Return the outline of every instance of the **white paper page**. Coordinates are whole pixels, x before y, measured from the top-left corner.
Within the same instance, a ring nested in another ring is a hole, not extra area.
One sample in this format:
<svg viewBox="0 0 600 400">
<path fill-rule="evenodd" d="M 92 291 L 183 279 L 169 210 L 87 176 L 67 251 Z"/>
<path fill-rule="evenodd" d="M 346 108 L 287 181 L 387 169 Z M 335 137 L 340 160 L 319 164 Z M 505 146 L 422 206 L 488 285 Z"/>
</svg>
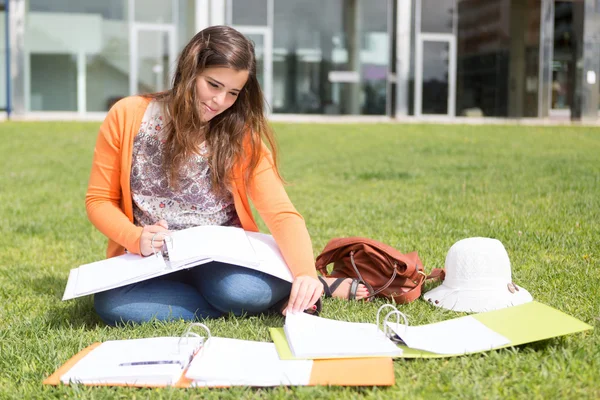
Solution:
<svg viewBox="0 0 600 400">
<path fill-rule="evenodd" d="M 67 283 L 63 295 L 62 300 L 68 300 L 79 296 L 75 293 L 78 276 L 79 270 L 80 269 L 76 268 L 75 269 L 71 269 L 69 275 Z"/>
<path fill-rule="evenodd" d="M 255 232 L 246 232 L 248 238 L 257 255 L 259 261 L 259 265 L 251 268 L 261 271 L 289 282 L 293 282 L 293 276 L 280 251 L 274 239 L 271 235 Z"/>
<path fill-rule="evenodd" d="M 173 268 L 178 268 L 182 265 L 194 260 L 210 259 L 217 261 L 246 266 L 254 266 L 258 265 L 258 260 L 254 251 L 244 230 L 240 228 L 220 226 L 200 226 L 173 232 L 171 235 L 172 242 L 169 248 L 169 255 L 170 263 Z"/>
<path fill-rule="evenodd" d="M 383 356 L 388 357 L 401 355 L 403 351 L 380 331 L 375 324 L 363 323 L 357 323 L 327 319 L 305 313 L 289 313 L 286 317 L 284 329 L 291 350 L 296 357 L 309 358 L 329 358 L 359 356 Z"/>
<path fill-rule="evenodd" d="M 394 323 L 388 322 L 389 327 L 405 342 L 408 347 L 416 349 L 424 350 L 440 354 L 462 354 L 488 350 L 509 344 L 510 340 L 489 328 L 471 316 L 467 316 L 432 324 L 417 326 L 410 326 L 405 330 L 403 326 L 398 326 Z"/>
<path fill-rule="evenodd" d="M 169 385 L 177 382 L 195 351 L 200 346 L 202 338 L 196 338 L 190 337 L 182 340 L 179 346 L 180 337 L 158 337 L 140 339 L 107 341 L 94 349 L 70 369 L 60 380 L 64 383 L 72 382 L 91 383 L 154 384 L 158 385 L 163 384 Z"/>
<path fill-rule="evenodd" d="M 186 373 L 186 377 L 193 380 L 195 386 L 267 386 L 290 385 L 308 385 L 313 361 L 301 360 L 280 360 L 274 344 L 270 343 L 215 337 L 211 337 L 206 345 L 194 358 Z"/>
<path fill-rule="evenodd" d="M 121 286 L 138 281 L 147 276 L 155 274 L 165 270 L 166 265 L 161 255 L 145 257 L 138 255 L 128 253 L 123 255 L 80 266 L 77 278 L 75 293 L 78 296 L 84 295 L 100 291 L 99 289 L 107 289 Z"/>
</svg>

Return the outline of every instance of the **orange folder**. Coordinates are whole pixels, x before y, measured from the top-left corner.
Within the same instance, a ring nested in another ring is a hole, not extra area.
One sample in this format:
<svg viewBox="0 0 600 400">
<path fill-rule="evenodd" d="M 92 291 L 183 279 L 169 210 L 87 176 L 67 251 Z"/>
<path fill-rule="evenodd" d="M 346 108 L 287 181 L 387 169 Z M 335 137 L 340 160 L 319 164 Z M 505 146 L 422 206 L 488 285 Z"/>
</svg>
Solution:
<svg viewBox="0 0 600 400">
<path fill-rule="evenodd" d="M 346 358 L 339 359 L 314 360 L 308 386 L 324 385 L 337 386 L 392 386 L 395 382 L 392 358 Z M 97 342 L 82 350 L 57 369 L 54 373 L 44 380 L 42 384 L 53 385 L 61 384 L 60 378 L 92 350 L 102 343 Z M 191 386 L 192 381 L 185 377 L 185 370 L 180 379 L 173 387 L 187 388 Z M 93 384 L 99 386 L 119 386 L 142 387 L 161 387 L 148 385 L 102 384 Z"/>
</svg>

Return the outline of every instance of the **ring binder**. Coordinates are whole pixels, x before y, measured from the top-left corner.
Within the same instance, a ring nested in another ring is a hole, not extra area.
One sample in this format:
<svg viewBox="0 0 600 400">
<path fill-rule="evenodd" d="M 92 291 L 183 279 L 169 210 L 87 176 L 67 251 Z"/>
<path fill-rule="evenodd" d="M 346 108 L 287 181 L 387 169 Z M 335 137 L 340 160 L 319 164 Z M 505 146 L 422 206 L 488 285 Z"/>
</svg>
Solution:
<svg viewBox="0 0 600 400">
<path fill-rule="evenodd" d="M 186 342 L 183 344 L 187 344 L 187 340 L 189 337 L 193 337 L 200 338 L 200 342 L 199 343 L 198 348 L 203 348 L 207 346 L 210 338 L 212 337 L 210 330 L 207 326 L 201 323 L 194 322 L 189 324 L 186 330 L 180 337 L 177 345 L 178 347 L 178 351 L 180 351 L 181 343 L 183 339 L 186 339 Z M 202 328 L 206 331 L 208 335 L 206 338 L 196 333 L 191 331 L 191 329 L 196 326 Z"/>
<path fill-rule="evenodd" d="M 153 247 L 161 234 L 165 236 L 165 244 L 162 248 L 154 248 L 148 257 L 129 253 L 104 260 L 82 265 L 70 271 L 68 280 L 63 296 L 63 300 L 84 296 L 151 279 L 185 269 L 202 266 L 214 261 L 230 264 L 263 272 L 289 282 L 293 282 L 293 276 L 272 236 L 256 232 L 248 232 L 236 227 L 206 225 L 176 231 L 153 233 L 151 237 Z"/>
<path fill-rule="evenodd" d="M 391 329 L 388 323 L 388 319 L 393 315 L 396 315 L 396 326 L 397 332 L 399 332 L 400 322 L 400 316 L 403 320 L 404 332 L 406 332 L 408 325 L 408 319 L 406 315 L 398 310 L 396 307 L 390 304 L 385 304 L 378 309 L 377 316 L 376 325 L 377 329 L 382 331 L 389 339 L 396 343 L 404 344 L 404 341 L 400 338 L 398 334 Z M 381 311 L 386 308 L 392 308 L 393 310 L 388 312 L 383 319 L 383 328 L 380 324 L 380 319 Z"/>
<path fill-rule="evenodd" d="M 394 310 L 389 312 L 384 319 L 384 334 L 391 340 L 396 343 L 405 345 L 404 341 L 399 334 L 399 327 L 400 321 L 399 317 L 401 316 L 404 320 L 404 324 L 402 324 L 404 327 L 402 334 L 406 333 L 408 326 L 408 321 L 406 315 L 398 310 Z M 396 315 L 396 332 L 393 331 L 388 323 L 388 320 L 391 315 Z"/>
</svg>

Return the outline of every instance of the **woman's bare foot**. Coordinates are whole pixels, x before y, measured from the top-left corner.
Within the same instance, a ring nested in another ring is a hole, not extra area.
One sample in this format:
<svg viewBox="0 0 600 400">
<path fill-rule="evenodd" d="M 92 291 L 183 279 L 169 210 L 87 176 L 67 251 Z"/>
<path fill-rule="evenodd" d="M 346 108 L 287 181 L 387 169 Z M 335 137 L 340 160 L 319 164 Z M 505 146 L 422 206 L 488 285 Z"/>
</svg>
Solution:
<svg viewBox="0 0 600 400">
<path fill-rule="evenodd" d="M 350 291 L 352 282 L 352 278 L 346 278 L 340 283 L 338 287 L 333 290 L 332 297 L 340 298 L 344 299 L 348 299 L 350 295 Z M 364 284 L 359 284 L 356 291 L 356 295 L 355 299 L 360 300 L 369 297 L 369 292 L 367 288 Z M 338 278 L 334 277 L 320 277 L 325 281 L 328 286 L 332 286 Z"/>
</svg>

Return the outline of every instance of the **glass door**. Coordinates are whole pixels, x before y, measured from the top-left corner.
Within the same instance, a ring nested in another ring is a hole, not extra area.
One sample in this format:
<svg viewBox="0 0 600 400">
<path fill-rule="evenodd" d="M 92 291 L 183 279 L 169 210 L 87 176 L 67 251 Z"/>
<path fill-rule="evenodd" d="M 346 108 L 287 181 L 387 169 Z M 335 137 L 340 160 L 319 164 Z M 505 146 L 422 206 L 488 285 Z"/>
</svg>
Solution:
<svg viewBox="0 0 600 400">
<path fill-rule="evenodd" d="M 130 55 L 130 74 L 129 78 L 130 94 L 149 93 L 162 91 L 170 88 L 176 60 L 176 38 L 173 26 L 135 23 L 131 30 Z"/>
<path fill-rule="evenodd" d="M 456 82 L 456 41 L 454 35 L 442 34 L 420 34 L 417 42 L 416 53 L 415 86 L 415 115 L 440 115 L 455 116 Z"/>
<path fill-rule="evenodd" d="M 272 96 L 272 84 L 273 80 L 272 63 L 272 58 L 273 48 L 271 31 L 269 27 L 257 26 L 239 26 L 234 25 L 233 27 L 247 37 L 253 42 L 255 46 L 257 77 L 263 91 L 267 108 L 267 112 L 271 112 Z"/>
</svg>

